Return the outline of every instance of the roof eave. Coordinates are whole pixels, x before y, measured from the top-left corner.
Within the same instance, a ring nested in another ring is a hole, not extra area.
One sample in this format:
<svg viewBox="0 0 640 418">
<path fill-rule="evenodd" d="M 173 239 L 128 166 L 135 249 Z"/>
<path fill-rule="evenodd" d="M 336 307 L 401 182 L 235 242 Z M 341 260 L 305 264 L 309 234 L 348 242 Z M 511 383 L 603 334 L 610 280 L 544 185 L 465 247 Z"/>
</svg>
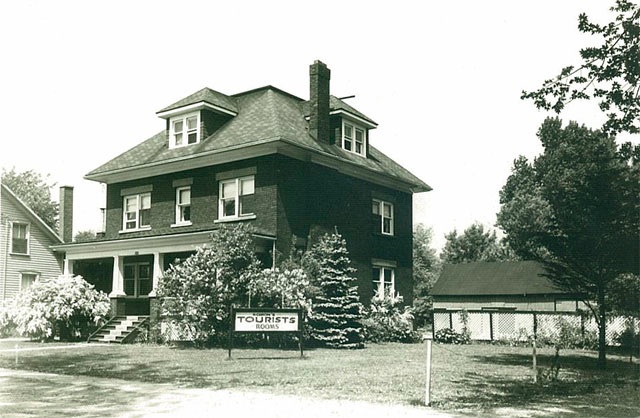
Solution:
<svg viewBox="0 0 640 418">
<path fill-rule="evenodd" d="M 209 109 L 221 113 L 233 116 L 237 116 L 237 112 L 225 108 L 211 103 L 206 101 L 199 101 L 191 104 L 163 110 L 156 112 L 157 116 L 164 119 L 187 112 L 196 111 L 204 109 Z"/>
</svg>

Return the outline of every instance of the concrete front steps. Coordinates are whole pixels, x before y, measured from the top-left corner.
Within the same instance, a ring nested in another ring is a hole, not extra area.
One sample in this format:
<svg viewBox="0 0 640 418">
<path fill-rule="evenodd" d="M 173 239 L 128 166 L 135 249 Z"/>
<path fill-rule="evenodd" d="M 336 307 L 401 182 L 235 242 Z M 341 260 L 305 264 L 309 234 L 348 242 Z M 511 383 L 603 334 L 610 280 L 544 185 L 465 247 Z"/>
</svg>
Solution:
<svg viewBox="0 0 640 418">
<path fill-rule="evenodd" d="M 117 343 L 119 344 L 132 342 L 140 331 L 146 330 L 148 320 L 148 316 L 117 316 L 110 320 L 93 334 L 89 337 L 88 342 L 93 343 Z"/>
</svg>

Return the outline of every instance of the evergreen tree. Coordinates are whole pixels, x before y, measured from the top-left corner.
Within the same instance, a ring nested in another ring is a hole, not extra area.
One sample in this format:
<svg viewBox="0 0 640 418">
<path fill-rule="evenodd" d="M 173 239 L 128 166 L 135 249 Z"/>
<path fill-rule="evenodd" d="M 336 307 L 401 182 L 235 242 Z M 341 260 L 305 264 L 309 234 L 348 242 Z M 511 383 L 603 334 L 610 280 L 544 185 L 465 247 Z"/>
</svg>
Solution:
<svg viewBox="0 0 640 418">
<path fill-rule="evenodd" d="M 309 321 L 312 337 L 322 345 L 334 348 L 364 348 L 363 328 L 361 323 L 362 315 L 362 309 L 353 275 L 355 269 L 351 267 L 345 240 L 337 233 L 324 235 L 311 251 L 310 256 L 316 261 L 317 269 L 313 278 L 320 290 L 319 295 L 313 300 L 313 311 Z"/>
</svg>

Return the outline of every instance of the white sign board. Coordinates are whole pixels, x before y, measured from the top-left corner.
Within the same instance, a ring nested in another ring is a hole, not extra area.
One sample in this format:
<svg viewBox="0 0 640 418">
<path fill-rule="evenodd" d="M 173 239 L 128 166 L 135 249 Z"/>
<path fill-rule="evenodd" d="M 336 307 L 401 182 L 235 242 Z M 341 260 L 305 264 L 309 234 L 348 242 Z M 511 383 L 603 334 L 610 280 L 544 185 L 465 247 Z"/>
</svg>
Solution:
<svg viewBox="0 0 640 418">
<path fill-rule="evenodd" d="M 235 332 L 276 332 L 280 331 L 289 332 L 294 332 L 299 330 L 299 312 L 282 312 L 276 311 L 272 312 L 264 311 L 256 311 L 254 312 L 235 312 Z"/>
</svg>

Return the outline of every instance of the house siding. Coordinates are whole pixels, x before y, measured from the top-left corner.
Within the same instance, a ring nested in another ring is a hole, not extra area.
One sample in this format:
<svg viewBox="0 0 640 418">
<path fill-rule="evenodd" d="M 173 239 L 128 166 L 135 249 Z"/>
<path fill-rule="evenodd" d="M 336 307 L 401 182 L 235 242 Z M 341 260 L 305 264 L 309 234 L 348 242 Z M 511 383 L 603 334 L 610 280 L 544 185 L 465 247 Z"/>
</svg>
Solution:
<svg viewBox="0 0 640 418">
<path fill-rule="evenodd" d="M 492 309 L 514 309 L 518 311 L 561 312 L 573 312 L 577 310 L 586 308 L 583 302 L 559 294 L 557 295 L 498 296 L 491 296 L 479 297 L 481 296 L 456 297 L 436 296 L 433 305 L 434 309 L 450 309 L 455 310 L 464 309 L 469 310 Z"/>
<path fill-rule="evenodd" d="M 276 187 L 272 163 L 269 156 L 237 162 L 164 175 L 107 185 L 107 202 L 105 238 L 109 240 L 197 231 L 218 228 L 218 203 L 219 183 L 216 179 L 216 174 L 255 167 L 255 209 L 256 219 L 243 221 L 251 223 L 260 233 L 275 235 L 276 227 Z M 151 197 L 150 229 L 141 231 L 121 232 L 123 228 L 123 200 L 122 191 L 141 186 L 152 186 Z M 191 178 L 191 226 L 171 227 L 175 222 L 175 188 L 172 181 Z"/>
<path fill-rule="evenodd" d="M 49 247 L 54 242 L 26 212 L 15 203 L 11 197 L 2 195 L 0 211 L 2 222 L 0 229 L 0 278 L 0 294 L 3 302 L 15 296 L 20 290 L 21 273 L 31 273 L 38 274 L 40 280 L 52 279 L 62 274 L 62 259 L 56 256 Z M 10 222 L 23 222 L 29 224 L 29 255 L 11 254 L 11 233 Z"/>
<path fill-rule="evenodd" d="M 411 303 L 413 295 L 412 272 L 412 198 L 410 194 L 389 189 L 345 175 L 325 167 L 278 155 L 278 227 L 277 248 L 279 253 L 285 257 L 290 253 L 294 236 L 298 238 L 308 238 L 307 248 L 311 247 L 323 233 L 332 233 L 336 228 L 346 241 L 352 265 L 356 270 L 360 295 L 363 302 L 368 302 L 373 294 L 372 273 L 372 261 L 378 259 L 396 263 L 396 289 L 403 297 L 406 303 Z M 371 205 L 373 196 L 385 196 L 394 203 L 394 236 L 387 236 L 375 233 L 371 215 Z"/>
</svg>

